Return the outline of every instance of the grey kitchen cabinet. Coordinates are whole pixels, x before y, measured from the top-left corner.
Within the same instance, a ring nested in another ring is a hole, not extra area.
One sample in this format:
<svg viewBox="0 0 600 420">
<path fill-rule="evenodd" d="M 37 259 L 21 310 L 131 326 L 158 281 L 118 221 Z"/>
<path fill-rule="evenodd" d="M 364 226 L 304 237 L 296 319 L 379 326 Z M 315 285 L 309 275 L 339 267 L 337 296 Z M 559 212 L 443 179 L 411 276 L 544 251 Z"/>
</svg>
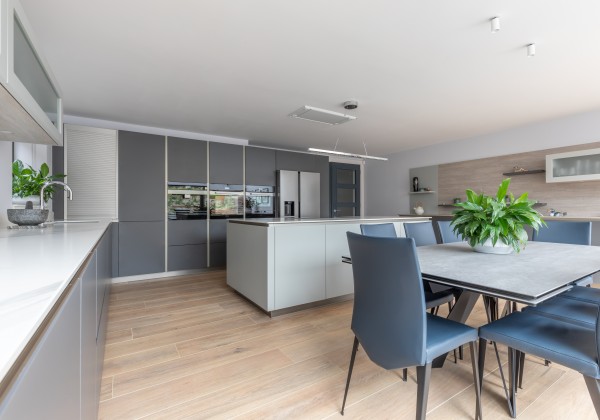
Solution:
<svg viewBox="0 0 600 420">
<path fill-rule="evenodd" d="M 0 405 L 0 420 L 29 419 L 79 419 L 81 415 L 81 364 L 80 353 L 81 331 L 80 325 L 81 315 L 81 282 L 77 281 L 71 289 L 40 339 Z"/>
<path fill-rule="evenodd" d="M 207 233 L 207 220 L 179 220 L 168 222 L 168 270 L 171 271 L 195 269 L 207 268 L 207 244 L 208 240 Z"/>
<path fill-rule="evenodd" d="M 167 137 L 168 151 L 168 182 L 198 183 L 207 183 L 207 141 L 187 139 L 172 137 Z"/>
<path fill-rule="evenodd" d="M 203 244 L 207 243 L 207 220 L 168 220 L 168 246 L 177 245 L 184 245 Z"/>
<path fill-rule="evenodd" d="M 94 253 L 90 259 L 80 279 L 81 287 L 81 403 L 81 419 L 96 418 L 98 413 L 98 397 L 99 391 L 97 388 L 97 333 L 98 329 L 97 316 L 97 295 L 98 291 L 97 278 L 97 253 Z"/>
<path fill-rule="evenodd" d="M 165 208 L 166 204 L 165 191 L 165 137 L 156 135 L 124 131 L 119 131 L 118 146 L 118 206 L 119 220 L 123 222 L 161 221 L 165 220 Z"/>
<path fill-rule="evenodd" d="M 315 172 L 318 172 L 320 175 L 320 216 L 326 218 L 330 217 L 330 179 L 329 158 L 326 156 L 321 156 L 315 155 Z"/>
<path fill-rule="evenodd" d="M 226 265 L 226 235 L 228 219 L 210 219 L 210 236 L 210 267 L 221 267 Z"/>
<path fill-rule="evenodd" d="M 276 169 L 279 170 L 303 171 L 312 172 L 316 172 L 315 159 L 316 155 L 305 153 L 276 150 Z"/>
<path fill-rule="evenodd" d="M 276 182 L 276 178 L 275 174 L 276 168 L 276 151 L 273 149 L 269 149 L 253 147 L 245 147 L 245 175 L 246 185 L 275 186 Z"/>
<path fill-rule="evenodd" d="M 223 143 L 219 143 L 209 142 L 209 179 L 211 184 L 215 183 L 220 184 L 243 184 L 243 146 Z"/>
<path fill-rule="evenodd" d="M 146 274 L 165 271 L 165 221 L 161 222 L 119 222 L 119 276 L 124 276 Z"/>
<path fill-rule="evenodd" d="M 170 271 L 202 269 L 207 267 L 207 243 L 202 244 L 190 245 L 174 245 L 168 247 L 168 270 Z"/>
</svg>

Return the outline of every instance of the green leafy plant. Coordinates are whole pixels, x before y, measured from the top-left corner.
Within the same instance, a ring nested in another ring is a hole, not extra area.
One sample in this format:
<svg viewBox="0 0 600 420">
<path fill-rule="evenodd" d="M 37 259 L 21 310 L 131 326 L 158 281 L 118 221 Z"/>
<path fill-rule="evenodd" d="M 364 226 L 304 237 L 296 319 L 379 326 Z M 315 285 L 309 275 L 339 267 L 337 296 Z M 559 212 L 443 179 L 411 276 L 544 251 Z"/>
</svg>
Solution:
<svg viewBox="0 0 600 420">
<path fill-rule="evenodd" d="M 64 179 L 65 175 L 63 174 L 49 175 L 50 170 L 47 164 L 43 163 L 38 171 L 29 165 L 24 165 L 21 160 L 15 160 L 12 165 L 12 190 L 13 196 L 21 197 L 33 196 L 40 195 L 42 187 L 46 182 Z M 44 191 L 44 203 L 53 197 L 55 191 L 53 186 L 48 186 Z"/>
<path fill-rule="evenodd" d="M 452 222 L 453 231 L 462 236 L 472 246 L 483 244 L 490 238 L 493 246 L 499 241 L 511 247 L 518 253 L 526 244 L 528 238 L 523 226 L 528 225 L 537 231 L 542 226 L 546 225 L 541 216 L 533 207 L 536 201 L 528 199 L 528 192 L 515 199 L 512 193 L 508 194 L 508 189 L 511 180 L 507 177 L 500 185 L 495 197 L 476 193 L 471 189 L 466 190 L 467 201 L 455 204 L 460 210 L 455 211 Z"/>
</svg>

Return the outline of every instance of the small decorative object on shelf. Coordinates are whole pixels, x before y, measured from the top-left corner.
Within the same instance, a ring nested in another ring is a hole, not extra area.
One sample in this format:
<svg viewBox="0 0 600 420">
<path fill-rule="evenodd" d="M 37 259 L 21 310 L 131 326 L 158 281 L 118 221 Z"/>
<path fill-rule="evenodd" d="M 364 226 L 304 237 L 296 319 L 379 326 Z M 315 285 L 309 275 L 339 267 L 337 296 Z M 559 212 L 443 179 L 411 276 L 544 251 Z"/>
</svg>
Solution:
<svg viewBox="0 0 600 420">
<path fill-rule="evenodd" d="M 456 205 L 462 209 L 454 213 L 452 224 L 454 232 L 461 236 L 478 252 L 498 254 L 507 254 L 513 251 L 518 252 L 526 245 L 528 237 L 524 229 L 527 224 L 537 231 L 541 226 L 545 226 L 545 222 L 541 219 L 541 215 L 532 208 L 536 201 L 528 200 L 528 192 L 515 199 L 512 193 L 508 194 L 509 200 L 505 200 L 510 182 L 510 178 L 506 178 L 500 185 L 495 197 L 482 194 L 478 195 L 471 189 L 466 190 L 467 200 Z"/>
<path fill-rule="evenodd" d="M 419 190 L 419 181 L 418 177 L 413 177 L 412 181 L 413 185 L 413 192 L 418 192 Z"/>
<path fill-rule="evenodd" d="M 423 203 L 419 202 L 418 201 L 415 205 L 415 206 L 413 209 L 417 215 L 421 215 L 425 213 L 424 212 Z"/>
</svg>

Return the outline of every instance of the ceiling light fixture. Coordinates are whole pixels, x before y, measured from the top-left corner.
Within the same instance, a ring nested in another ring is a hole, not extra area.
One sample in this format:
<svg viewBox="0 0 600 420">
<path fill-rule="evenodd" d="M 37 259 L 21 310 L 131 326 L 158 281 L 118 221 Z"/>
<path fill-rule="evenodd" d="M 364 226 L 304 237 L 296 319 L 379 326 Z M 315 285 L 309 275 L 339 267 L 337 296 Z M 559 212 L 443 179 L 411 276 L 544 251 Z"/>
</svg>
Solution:
<svg viewBox="0 0 600 420">
<path fill-rule="evenodd" d="M 365 155 L 349 153 L 337 151 L 337 147 L 339 142 L 339 138 L 338 138 L 335 145 L 334 150 L 330 150 L 315 148 L 309 148 L 308 151 L 326 154 L 330 154 L 343 156 L 353 158 L 371 159 L 374 160 L 387 161 L 389 158 L 377 157 L 368 155 L 365 143 L 363 141 L 363 145 L 365 150 Z"/>
<path fill-rule="evenodd" d="M 357 117 L 310 106 L 304 106 L 288 115 L 291 117 L 299 119 L 322 123 L 329 125 L 337 125 L 349 121 L 355 120 Z"/>
<path fill-rule="evenodd" d="M 527 45 L 527 56 L 530 57 L 534 57 L 536 54 L 536 45 L 535 43 L 531 43 Z"/>
<path fill-rule="evenodd" d="M 491 26 L 491 32 L 494 33 L 499 32 L 501 28 L 500 27 L 500 19 L 499 17 L 495 17 L 491 19 L 490 18 Z"/>
</svg>

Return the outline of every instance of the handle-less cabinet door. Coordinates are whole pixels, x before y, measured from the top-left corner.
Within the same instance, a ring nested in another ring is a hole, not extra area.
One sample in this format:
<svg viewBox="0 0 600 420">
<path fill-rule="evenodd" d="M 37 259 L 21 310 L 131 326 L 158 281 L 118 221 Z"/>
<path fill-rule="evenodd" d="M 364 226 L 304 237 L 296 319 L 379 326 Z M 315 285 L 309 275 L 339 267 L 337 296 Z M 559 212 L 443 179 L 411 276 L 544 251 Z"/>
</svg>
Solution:
<svg viewBox="0 0 600 420">
<path fill-rule="evenodd" d="M 165 221 L 166 190 L 165 173 L 165 137 L 135 132 L 119 131 L 118 148 L 118 164 L 119 174 L 118 178 L 119 192 L 119 221 L 123 222 L 160 221 Z"/>
<path fill-rule="evenodd" d="M 119 276 L 137 275 L 161 272 L 165 271 L 165 222 L 119 222 Z"/>
<path fill-rule="evenodd" d="M 221 143 L 209 142 L 209 154 L 210 158 L 209 163 L 209 174 L 210 183 L 225 184 L 243 184 L 243 146 Z"/>
<path fill-rule="evenodd" d="M 224 219 L 218 219 L 216 220 L 210 220 L 210 259 L 210 267 L 222 267 L 226 265 L 226 234 L 228 220 Z"/>
<path fill-rule="evenodd" d="M 274 186 L 276 182 L 275 176 L 276 166 L 276 151 L 272 149 L 268 149 L 253 147 L 245 147 L 245 173 L 246 185 L 270 186 Z"/>
<path fill-rule="evenodd" d="M 302 171 L 313 172 L 315 171 L 315 155 L 304 153 L 283 151 L 277 150 L 276 153 L 276 170 Z"/>
<path fill-rule="evenodd" d="M 0 405 L 0 420 L 27 419 L 81 419 L 81 402 L 80 389 L 81 371 L 80 346 L 81 330 L 80 326 L 81 306 L 81 282 L 78 281 L 67 296 L 23 368 Z"/>
<path fill-rule="evenodd" d="M 167 137 L 168 147 L 168 182 L 198 183 L 207 183 L 207 142 L 205 141 L 187 139 L 172 137 Z"/>
</svg>

